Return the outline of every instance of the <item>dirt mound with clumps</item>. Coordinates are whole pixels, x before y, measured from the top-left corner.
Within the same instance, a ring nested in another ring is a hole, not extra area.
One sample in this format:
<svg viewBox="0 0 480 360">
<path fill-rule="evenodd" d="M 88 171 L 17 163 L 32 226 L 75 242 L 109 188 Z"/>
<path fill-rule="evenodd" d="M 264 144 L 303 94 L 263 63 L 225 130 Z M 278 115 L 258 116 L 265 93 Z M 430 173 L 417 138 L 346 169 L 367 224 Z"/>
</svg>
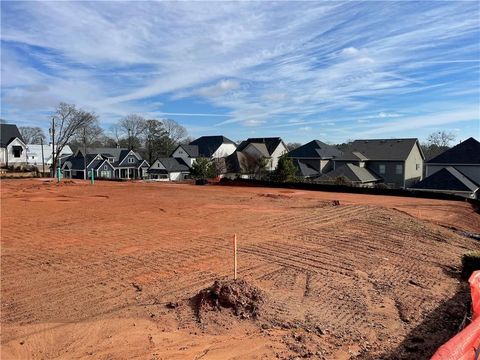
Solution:
<svg viewBox="0 0 480 360">
<path fill-rule="evenodd" d="M 243 319 L 258 318 L 260 315 L 262 306 L 266 303 L 266 297 L 263 291 L 242 279 L 235 280 L 218 280 L 210 287 L 202 290 L 192 299 L 196 310 L 199 321 L 201 321 L 203 313 L 211 311 L 220 311 L 223 309 L 231 309 L 234 315 Z"/>
</svg>

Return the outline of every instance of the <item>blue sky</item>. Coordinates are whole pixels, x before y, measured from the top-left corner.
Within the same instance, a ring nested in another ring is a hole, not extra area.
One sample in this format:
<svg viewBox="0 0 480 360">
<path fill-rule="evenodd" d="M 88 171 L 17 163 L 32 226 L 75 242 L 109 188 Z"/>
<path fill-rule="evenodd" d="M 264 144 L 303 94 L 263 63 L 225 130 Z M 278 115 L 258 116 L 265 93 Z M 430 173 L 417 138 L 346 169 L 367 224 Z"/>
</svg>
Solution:
<svg viewBox="0 0 480 360">
<path fill-rule="evenodd" d="M 48 129 L 49 113 L 61 100 L 95 112 L 106 130 L 121 117 L 134 112 L 149 118 L 171 118 L 186 126 L 192 136 L 222 134 L 234 140 L 257 136 L 280 136 L 289 142 L 306 142 L 314 138 L 332 142 L 363 138 L 419 137 L 422 141 L 430 132 L 441 130 L 454 131 L 459 139 L 480 135 L 480 4 L 476 1 L 263 2 L 41 2 L 1 1 L 1 117 L 19 125 L 37 125 Z"/>
</svg>

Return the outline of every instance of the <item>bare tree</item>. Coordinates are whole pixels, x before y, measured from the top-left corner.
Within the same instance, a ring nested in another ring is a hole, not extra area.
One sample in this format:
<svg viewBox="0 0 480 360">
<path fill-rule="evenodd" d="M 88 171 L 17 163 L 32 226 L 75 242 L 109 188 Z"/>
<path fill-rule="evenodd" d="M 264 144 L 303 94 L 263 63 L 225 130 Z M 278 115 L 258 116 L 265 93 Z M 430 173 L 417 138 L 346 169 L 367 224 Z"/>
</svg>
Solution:
<svg viewBox="0 0 480 360">
<path fill-rule="evenodd" d="M 451 142 L 455 140 L 456 139 L 456 135 L 452 132 L 442 131 L 437 131 L 439 132 L 434 132 L 430 134 L 427 138 L 427 146 L 431 146 L 433 145 L 439 147 L 449 147 Z"/>
<path fill-rule="evenodd" d="M 454 133 L 445 131 L 440 131 L 432 133 L 427 137 L 427 141 L 421 145 L 425 158 L 428 161 L 442 153 L 448 149 L 451 142 L 455 140 L 456 136 Z"/>
<path fill-rule="evenodd" d="M 164 152 L 169 155 L 174 150 L 176 146 L 180 144 L 188 135 L 186 128 L 175 121 L 176 120 L 169 119 L 162 120 L 163 127 L 165 131 L 167 139 L 164 142 Z"/>
<path fill-rule="evenodd" d="M 55 150 L 53 156 L 53 168 L 55 169 L 57 165 L 59 155 L 63 149 L 74 137 L 82 134 L 84 129 L 89 126 L 97 120 L 97 116 L 93 113 L 87 112 L 78 108 L 73 104 L 67 104 L 62 102 L 56 108 L 52 116 L 55 125 L 50 129 L 52 138 L 52 141 L 55 145 Z"/>
<path fill-rule="evenodd" d="M 40 127 L 20 126 L 18 129 L 23 139 L 26 144 L 39 144 L 46 139 L 46 137 L 44 131 Z"/>
<path fill-rule="evenodd" d="M 287 143 L 287 148 L 290 152 L 291 151 L 298 148 L 302 146 L 302 145 L 303 144 L 294 142 L 292 143 Z"/>
<path fill-rule="evenodd" d="M 141 145 L 142 140 L 144 139 L 147 128 L 147 123 L 145 119 L 141 116 L 136 114 L 130 114 L 125 117 L 119 121 L 118 126 L 118 130 L 122 137 L 127 139 L 129 148 L 132 149 L 138 150 Z"/>
<path fill-rule="evenodd" d="M 86 146 L 87 147 L 92 147 L 103 146 L 105 137 L 103 130 L 100 126 L 97 118 L 95 118 L 82 129 L 79 130 L 72 138 L 69 144 L 73 149 L 82 149 Z"/>
</svg>

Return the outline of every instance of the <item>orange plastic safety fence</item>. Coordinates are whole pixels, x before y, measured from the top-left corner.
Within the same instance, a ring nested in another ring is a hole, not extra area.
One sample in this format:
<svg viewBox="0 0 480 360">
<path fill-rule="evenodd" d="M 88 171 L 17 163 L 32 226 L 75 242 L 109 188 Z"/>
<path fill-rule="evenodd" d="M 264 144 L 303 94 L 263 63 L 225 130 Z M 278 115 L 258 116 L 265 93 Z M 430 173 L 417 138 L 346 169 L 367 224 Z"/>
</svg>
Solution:
<svg viewBox="0 0 480 360">
<path fill-rule="evenodd" d="M 432 358 L 431 360 L 480 360 L 480 278 L 480 271 L 476 271 L 471 276 L 469 280 L 472 299 L 472 309 L 473 313 L 472 318 L 472 322 L 453 338 L 439 348 Z"/>
</svg>

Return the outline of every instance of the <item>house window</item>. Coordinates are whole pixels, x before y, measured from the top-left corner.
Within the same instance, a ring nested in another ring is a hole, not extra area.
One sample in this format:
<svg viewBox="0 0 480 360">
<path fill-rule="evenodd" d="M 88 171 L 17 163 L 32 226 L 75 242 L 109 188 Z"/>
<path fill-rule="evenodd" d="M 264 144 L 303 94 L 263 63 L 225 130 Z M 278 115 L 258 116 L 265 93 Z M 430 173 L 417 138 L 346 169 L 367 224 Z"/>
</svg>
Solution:
<svg viewBox="0 0 480 360">
<path fill-rule="evenodd" d="M 15 158 L 19 158 L 21 155 L 22 151 L 22 147 L 20 146 L 13 146 L 13 154 Z"/>
<path fill-rule="evenodd" d="M 108 169 L 107 165 L 104 165 L 104 170 L 107 170 Z"/>
<path fill-rule="evenodd" d="M 403 174 L 403 165 L 401 164 L 397 164 L 395 170 L 397 175 L 399 175 Z"/>
<path fill-rule="evenodd" d="M 420 164 L 416 164 L 416 170 L 419 170 L 420 168 Z"/>
<path fill-rule="evenodd" d="M 381 174 L 385 174 L 386 168 L 384 164 L 380 164 L 382 165 L 379 165 L 379 173 Z"/>
<path fill-rule="evenodd" d="M 128 163 L 134 163 L 135 161 L 136 160 L 132 157 L 131 156 L 128 160 Z"/>
</svg>

